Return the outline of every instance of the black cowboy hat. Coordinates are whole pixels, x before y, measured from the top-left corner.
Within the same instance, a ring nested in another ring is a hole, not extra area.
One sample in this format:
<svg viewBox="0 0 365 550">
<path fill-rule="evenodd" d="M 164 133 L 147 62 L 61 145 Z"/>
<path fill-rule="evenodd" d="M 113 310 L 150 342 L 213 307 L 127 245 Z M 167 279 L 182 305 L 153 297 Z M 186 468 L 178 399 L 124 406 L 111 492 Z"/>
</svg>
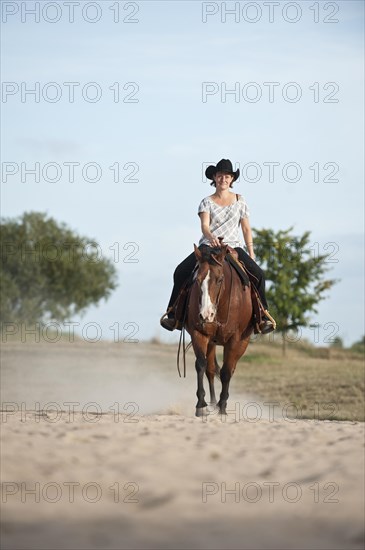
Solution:
<svg viewBox="0 0 365 550">
<path fill-rule="evenodd" d="M 234 173 L 232 162 L 228 159 L 221 159 L 217 164 L 216 166 L 212 165 L 208 166 L 205 172 L 206 177 L 211 180 L 213 180 L 213 176 L 218 172 L 225 172 L 230 173 L 233 177 L 235 182 L 238 178 L 241 170 L 237 169 Z"/>
</svg>

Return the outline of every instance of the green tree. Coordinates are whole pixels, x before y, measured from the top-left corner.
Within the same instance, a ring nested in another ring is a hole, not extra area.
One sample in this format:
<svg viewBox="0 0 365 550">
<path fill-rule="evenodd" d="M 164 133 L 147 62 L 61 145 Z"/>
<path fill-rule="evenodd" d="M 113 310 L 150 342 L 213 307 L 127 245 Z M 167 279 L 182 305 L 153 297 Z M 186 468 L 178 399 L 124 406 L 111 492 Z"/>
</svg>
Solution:
<svg viewBox="0 0 365 550">
<path fill-rule="evenodd" d="M 30 323 L 51 321 L 62 321 L 77 313 L 82 313 L 89 305 L 98 303 L 102 298 L 107 298 L 116 287 L 116 270 L 111 260 L 102 258 L 100 247 L 96 241 L 78 235 L 62 223 L 58 223 L 44 213 L 30 212 L 14 219 L 5 219 L 1 221 L 1 289 L 0 312 L 2 322 L 15 322 Z"/>
<path fill-rule="evenodd" d="M 365 336 L 363 336 L 359 341 L 355 342 L 352 344 L 350 349 L 355 352 L 364 354 L 365 352 Z"/>
<path fill-rule="evenodd" d="M 310 247 L 310 231 L 305 232 L 302 236 L 291 235 L 292 227 L 287 230 L 281 230 L 276 233 L 269 229 L 254 230 L 255 249 L 257 261 L 264 269 L 267 282 L 267 295 L 270 311 L 276 320 L 278 330 L 283 334 L 283 353 L 285 353 L 286 334 L 290 331 L 295 331 L 300 327 L 308 326 L 310 322 L 308 313 L 317 311 L 316 306 L 320 300 L 324 299 L 325 292 L 329 290 L 337 280 L 324 277 L 329 265 L 325 263 L 329 254 L 315 254 Z"/>
<path fill-rule="evenodd" d="M 344 347 L 343 339 L 339 336 L 336 336 L 330 344 L 331 349 L 332 348 L 343 349 Z"/>
</svg>

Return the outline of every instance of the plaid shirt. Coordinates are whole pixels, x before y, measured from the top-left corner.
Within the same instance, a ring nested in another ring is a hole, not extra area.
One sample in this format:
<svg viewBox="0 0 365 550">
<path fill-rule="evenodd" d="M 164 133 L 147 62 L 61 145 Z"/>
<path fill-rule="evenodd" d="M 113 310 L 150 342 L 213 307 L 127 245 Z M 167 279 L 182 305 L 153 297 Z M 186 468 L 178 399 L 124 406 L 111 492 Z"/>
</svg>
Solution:
<svg viewBox="0 0 365 550">
<path fill-rule="evenodd" d="M 243 244 L 240 232 L 240 220 L 249 216 L 249 210 L 245 200 L 241 195 L 233 204 L 226 206 L 220 206 L 212 199 L 208 196 L 201 201 L 198 208 L 198 216 L 200 212 L 209 212 L 210 216 L 210 232 L 216 237 L 223 237 L 225 243 L 232 247 L 238 247 L 243 248 Z M 210 245 L 210 242 L 203 234 L 199 241 L 199 245 L 204 244 Z"/>
</svg>

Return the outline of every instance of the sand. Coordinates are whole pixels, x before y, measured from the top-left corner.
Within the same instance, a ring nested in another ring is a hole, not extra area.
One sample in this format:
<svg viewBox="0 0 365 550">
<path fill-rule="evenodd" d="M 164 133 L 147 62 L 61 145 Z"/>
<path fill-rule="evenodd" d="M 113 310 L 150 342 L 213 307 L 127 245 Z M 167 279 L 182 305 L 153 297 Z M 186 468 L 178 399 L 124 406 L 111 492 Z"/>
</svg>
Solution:
<svg viewBox="0 0 365 550">
<path fill-rule="evenodd" d="M 354 549 L 363 547 L 364 485 L 364 425 L 358 423 L 261 417 L 257 422 L 232 413 L 225 420 L 212 413 L 205 420 L 195 417 L 195 377 L 192 354 L 189 358 L 188 378 L 180 380 L 175 372 L 176 349 L 143 344 L 134 345 L 92 344 L 6 344 L 3 349 L 2 378 L 2 411 L 2 549 L 219 549 Z M 232 387 L 232 402 L 245 403 L 253 397 L 235 394 Z"/>
</svg>

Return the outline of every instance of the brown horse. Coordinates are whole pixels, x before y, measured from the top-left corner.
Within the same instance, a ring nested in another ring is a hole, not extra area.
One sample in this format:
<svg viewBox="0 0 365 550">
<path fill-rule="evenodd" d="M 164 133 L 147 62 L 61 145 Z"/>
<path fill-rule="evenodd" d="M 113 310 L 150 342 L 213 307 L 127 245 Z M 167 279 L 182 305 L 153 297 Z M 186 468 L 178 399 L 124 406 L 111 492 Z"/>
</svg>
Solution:
<svg viewBox="0 0 365 550">
<path fill-rule="evenodd" d="M 253 331 L 251 289 L 243 286 L 237 272 L 225 258 L 227 254 L 232 253 L 227 245 L 214 248 L 207 247 L 200 251 L 194 243 L 195 256 L 198 262 L 197 272 L 189 294 L 187 316 L 185 324 L 187 330 L 191 337 L 192 343 L 196 358 L 195 366 L 197 373 L 197 395 L 196 416 L 203 416 L 207 414 L 207 404 L 204 398 L 205 394 L 203 383 L 204 372 L 208 378 L 210 393 L 210 405 L 217 405 L 221 414 L 226 414 L 229 384 L 236 367 L 237 362 L 245 352 L 248 345 L 250 336 Z M 220 374 L 222 389 L 218 403 L 216 401 L 214 386 L 214 376 Z M 224 349 L 223 365 L 220 370 L 216 358 L 216 345 L 222 345 Z"/>
</svg>

